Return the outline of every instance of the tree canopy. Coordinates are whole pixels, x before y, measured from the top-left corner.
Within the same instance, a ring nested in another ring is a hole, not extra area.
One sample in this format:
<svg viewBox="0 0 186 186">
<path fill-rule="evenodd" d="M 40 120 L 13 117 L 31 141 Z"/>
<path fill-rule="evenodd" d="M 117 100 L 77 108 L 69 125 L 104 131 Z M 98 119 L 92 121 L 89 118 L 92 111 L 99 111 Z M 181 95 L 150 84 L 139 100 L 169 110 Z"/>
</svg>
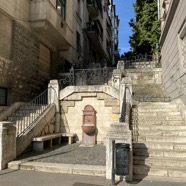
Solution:
<svg viewBox="0 0 186 186">
<path fill-rule="evenodd" d="M 132 18 L 129 23 L 130 27 L 132 27 L 133 34 L 130 37 L 129 43 L 130 43 L 132 49 L 132 53 L 137 55 L 138 54 L 153 54 L 157 53 L 159 49 L 157 45 L 160 35 L 160 25 L 158 19 L 158 15 L 157 0 L 136 0 L 136 2 L 134 5 L 134 9 L 136 17 L 135 19 Z"/>
</svg>

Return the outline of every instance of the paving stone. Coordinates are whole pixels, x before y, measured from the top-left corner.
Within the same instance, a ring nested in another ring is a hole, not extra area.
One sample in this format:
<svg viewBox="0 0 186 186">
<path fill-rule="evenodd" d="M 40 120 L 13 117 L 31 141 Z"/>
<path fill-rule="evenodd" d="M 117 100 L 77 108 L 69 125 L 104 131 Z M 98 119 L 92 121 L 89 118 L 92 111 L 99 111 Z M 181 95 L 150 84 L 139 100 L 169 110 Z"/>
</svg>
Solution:
<svg viewBox="0 0 186 186">
<path fill-rule="evenodd" d="M 65 144 L 58 146 L 53 147 L 55 148 L 49 149 L 45 149 L 43 152 L 39 153 L 33 152 L 29 152 L 18 157 L 18 160 L 26 161 L 43 162 L 56 163 L 75 164 L 97 165 L 99 165 L 106 166 L 106 158 L 105 160 L 106 155 L 106 147 L 100 144 L 92 147 L 80 147 L 80 144 L 75 143 L 70 145 Z"/>
</svg>

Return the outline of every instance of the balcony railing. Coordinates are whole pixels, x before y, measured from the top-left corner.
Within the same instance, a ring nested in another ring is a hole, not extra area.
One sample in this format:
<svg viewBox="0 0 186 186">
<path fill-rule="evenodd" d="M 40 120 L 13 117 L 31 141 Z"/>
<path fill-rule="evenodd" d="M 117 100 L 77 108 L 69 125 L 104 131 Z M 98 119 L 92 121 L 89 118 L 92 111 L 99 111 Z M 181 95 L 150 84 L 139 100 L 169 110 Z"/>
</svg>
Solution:
<svg viewBox="0 0 186 186">
<path fill-rule="evenodd" d="M 87 32 L 95 32 L 95 34 L 97 34 L 102 40 L 103 38 L 103 34 L 101 33 L 100 32 L 97 25 L 96 21 L 91 21 L 93 22 L 89 22 L 88 21 L 87 26 L 86 30 L 87 28 Z"/>
<path fill-rule="evenodd" d="M 98 16 L 99 15 L 98 10 L 99 12 L 99 5 L 97 0 L 87 0 L 87 6 L 90 16 Z"/>
</svg>

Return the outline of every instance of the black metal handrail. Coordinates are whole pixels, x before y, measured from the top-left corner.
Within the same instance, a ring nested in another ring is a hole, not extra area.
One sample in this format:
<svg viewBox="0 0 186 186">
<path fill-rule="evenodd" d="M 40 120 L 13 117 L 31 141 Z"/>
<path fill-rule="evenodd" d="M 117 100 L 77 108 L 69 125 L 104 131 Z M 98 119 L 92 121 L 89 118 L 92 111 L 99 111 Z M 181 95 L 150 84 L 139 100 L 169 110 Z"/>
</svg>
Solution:
<svg viewBox="0 0 186 186">
<path fill-rule="evenodd" d="M 131 114 L 130 116 L 131 112 L 132 100 L 132 94 L 129 87 L 126 86 L 124 91 L 124 95 L 123 100 L 121 113 L 120 118 L 120 122 L 124 122 L 130 124 L 130 120 Z"/>
<path fill-rule="evenodd" d="M 18 138 L 31 128 L 35 121 L 39 119 L 42 114 L 52 103 L 49 101 L 51 96 L 55 96 L 53 100 L 57 99 L 57 96 L 55 90 L 51 87 L 50 87 L 47 89 L 38 96 L 33 100 L 29 103 L 20 108 L 18 112 L 15 113 L 10 117 L 10 121 L 14 122 L 16 125 L 16 137 Z M 54 94 L 49 93 L 54 90 Z"/>
</svg>

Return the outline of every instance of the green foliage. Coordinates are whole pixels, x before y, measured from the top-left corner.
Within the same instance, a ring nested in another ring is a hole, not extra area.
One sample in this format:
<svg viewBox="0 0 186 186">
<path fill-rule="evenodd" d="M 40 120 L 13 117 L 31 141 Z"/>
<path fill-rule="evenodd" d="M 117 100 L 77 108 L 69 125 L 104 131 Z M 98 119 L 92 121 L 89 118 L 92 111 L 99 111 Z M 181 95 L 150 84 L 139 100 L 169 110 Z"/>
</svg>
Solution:
<svg viewBox="0 0 186 186">
<path fill-rule="evenodd" d="M 157 44 L 160 36 L 160 25 L 158 21 L 158 17 L 157 0 L 137 0 L 135 4 L 134 5 L 134 9 L 136 16 L 136 20 L 132 19 L 130 20 L 129 24 L 132 29 L 133 33 L 129 41 L 130 44 L 134 54 L 153 54 L 158 52 L 160 50 L 157 47 L 156 42 Z"/>
</svg>

